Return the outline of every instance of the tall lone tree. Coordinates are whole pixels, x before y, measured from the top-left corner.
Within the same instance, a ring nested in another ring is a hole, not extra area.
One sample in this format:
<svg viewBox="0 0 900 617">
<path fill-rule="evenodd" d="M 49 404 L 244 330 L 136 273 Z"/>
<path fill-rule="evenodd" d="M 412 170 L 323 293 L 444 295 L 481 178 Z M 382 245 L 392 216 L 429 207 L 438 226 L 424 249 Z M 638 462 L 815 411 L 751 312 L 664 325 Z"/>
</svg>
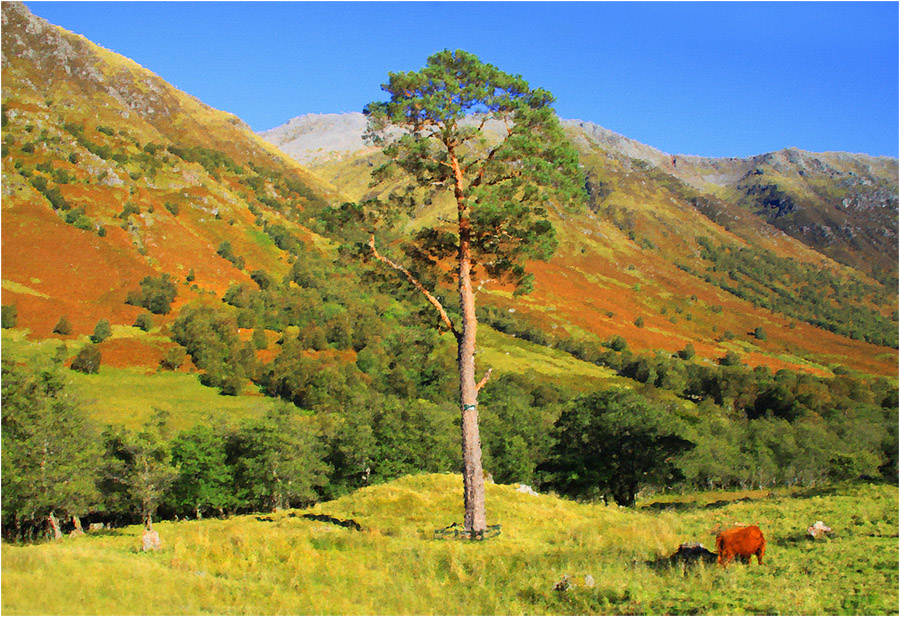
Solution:
<svg viewBox="0 0 900 617">
<path fill-rule="evenodd" d="M 513 285 L 518 293 L 531 291 L 532 278 L 523 267 L 527 259 L 548 259 L 557 245 L 549 217 L 551 203 L 564 208 L 582 203 L 583 183 L 576 154 L 567 141 L 552 106 L 553 96 L 543 89 L 531 89 L 521 77 L 510 75 L 466 52 L 445 50 L 429 57 L 424 68 L 416 72 L 389 73 L 389 81 L 381 87 L 391 98 L 366 105 L 369 141 L 381 147 L 388 162 L 373 171 L 373 184 L 392 187 L 386 198 L 342 205 L 344 224 L 353 219 L 368 233 L 364 254 L 399 272 L 437 310 L 441 322 L 457 339 L 466 528 L 473 537 L 486 529 L 484 486 L 477 409 L 478 393 L 490 377 L 490 369 L 478 383 L 475 379 L 476 319 L 474 282 L 492 280 Z M 416 220 L 416 231 L 403 248 L 409 268 L 379 251 L 375 236 L 398 228 L 398 216 L 410 216 L 441 193 L 451 194 L 456 206 L 456 221 L 440 219 L 430 226 Z M 455 280 L 459 297 L 459 325 L 455 324 L 440 300 L 436 284 L 445 275 Z"/>
</svg>

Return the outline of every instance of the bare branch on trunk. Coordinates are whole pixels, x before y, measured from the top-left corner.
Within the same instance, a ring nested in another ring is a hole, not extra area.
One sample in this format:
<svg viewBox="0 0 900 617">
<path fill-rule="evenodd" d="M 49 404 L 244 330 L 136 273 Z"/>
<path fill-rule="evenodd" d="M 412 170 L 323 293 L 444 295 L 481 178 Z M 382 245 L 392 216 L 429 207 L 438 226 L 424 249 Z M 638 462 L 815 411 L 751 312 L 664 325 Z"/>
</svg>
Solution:
<svg viewBox="0 0 900 617">
<path fill-rule="evenodd" d="M 403 274 L 411 284 L 423 294 L 426 298 L 438 311 L 443 322 L 458 339 L 459 334 L 439 300 L 432 294 L 403 266 L 389 259 L 378 252 L 375 246 L 375 239 L 374 234 L 370 234 L 369 245 L 373 256 L 378 260 Z"/>
<path fill-rule="evenodd" d="M 476 392 L 479 392 L 486 384 L 490 378 L 492 373 L 493 368 L 489 368 L 488 370 L 481 380 L 476 386 Z"/>
</svg>

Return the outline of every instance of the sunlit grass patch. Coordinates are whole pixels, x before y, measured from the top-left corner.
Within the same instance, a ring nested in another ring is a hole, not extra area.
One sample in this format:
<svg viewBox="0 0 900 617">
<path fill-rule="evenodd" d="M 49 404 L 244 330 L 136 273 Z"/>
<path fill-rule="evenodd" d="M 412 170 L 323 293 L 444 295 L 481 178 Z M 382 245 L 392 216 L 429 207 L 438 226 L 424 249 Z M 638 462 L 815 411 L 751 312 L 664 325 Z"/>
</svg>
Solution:
<svg viewBox="0 0 900 617">
<path fill-rule="evenodd" d="M 488 523 L 501 523 L 501 535 L 483 542 L 434 539 L 433 530 L 462 519 L 462 481 L 458 474 L 422 474 L 371 487 L 310 509 L 198 521 L 157 523 L 164 549 L 151 555 L 138 552 L 140 526 L 34 546 L 3 546 L 3 613 L 104 614 L 882 614 L 897 613 L 897 487 L 857 484 L 808 491 L 722 492 L 654 499 L 674 505 L 668 510 L 577 503 L 552 496 L 518 493 L 515 486 L 487 484 Z M 665 560 L 685 540 L 714 544 L 714 527 L 734 521 L 759 522 L 769 542 L 764 566 L 668 566 Z M 817 541 L 805 535 L 805 527 L 818 518 L 834 528 L 833 536 Z M 360 523 L 362 531 L 303 517 L 307 512 Z M 565 575 L 572 584 L 566 592 L 553 589 Z"/>
<path fill-rule="evenodd" d="M 169 410 L 172 430 L 181 430 L 203 421 L 212 416 L 223 418 L 236 422 L 244 418 L 260 416 L 276 402 L 272 399 L 246 396 L 230 397 L 218 394 L 217 389 L 202 386 L 197 375 L 163 371 L 147 374 L 147 370 L 139 369 L 106 367 L 101 365 L 99 374 L 87 375 L 72 371 L 68 376 L 74 391 L 81 400 L 88 414 L 99 422 L 136 428 L 149 419 L 156 408 Z"/>
<path fill-rule="evenodd" d="M 497 372 L 522 373 L 532 370 L 540 374 L 559 380 L 563 383 L 577 387 L 589 383 L 594 387 L 600 382 L 617 379 L 615 371 L 576 359 L 572 355 L 562 351 L 538 345 L 497 331 L 483 325 L 479 331 L 479 350 L 477 359 L 481 367 L 493 367 Z"/>
</svg>

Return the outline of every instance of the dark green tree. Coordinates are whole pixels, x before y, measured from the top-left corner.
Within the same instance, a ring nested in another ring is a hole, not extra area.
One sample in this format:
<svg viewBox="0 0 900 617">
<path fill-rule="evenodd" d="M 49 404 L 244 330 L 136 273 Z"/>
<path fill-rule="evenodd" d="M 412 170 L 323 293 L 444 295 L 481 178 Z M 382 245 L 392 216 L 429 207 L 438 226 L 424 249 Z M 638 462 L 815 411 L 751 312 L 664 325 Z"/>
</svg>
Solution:
<svg viewBox="0 0 900 617">
<path fill-rule="evenodd" d="M 2 366 L 2 510 L 3 524 L 16 528 L 18 532 L 41 527 L 45 522 L 56 538 L 61 536 L 58 517 L 62 515 L 76 517 L 94 510 L 99 505 L 100 495 L 97 486 L 98 472 L 97 461 L 102 458 L 97 432 L 77 403 L 66 390 L 61 375 L 52 371 L 39 371 L 4 360 Z"/>
<path fill-rule="evenodd" d="M 86 374 L 98 374 L 101 363 L 102 357 L 99 349 L 96 345 L 90 344 L 82 348 L 73 360 L 71 365 L 71 369 Z"/>
<path fill-rule="evenodd" d="M 17 308 L 15 304 L 9 305 L 2 305 L 2 313 L 0 313 L 0 320 L 3 329 L 15 328 L 17 323 Z"/>
<path fill-rule="evenodd" d="M 231 438 L 228 445 L 229 463 L 233 466 L 238 497 L 245 504 L 253 508 L 270 510 L 311 504 L 316 500 L 319 490 L 327 484 L 328 467 L 324 460 L 326 453 L 323 441 L 312 418 L 301 414 L 293 405 L 284 403 L 275 406 L 263 418 L 245 421 Z"/>
<path fill-rule="evenodd" d="M 537 386 L 536 374 L 524 376 L 505 375 L 491 382 L 482 394 L 484 409 L 482 424 L 487 468 L 498 483 L 509 484 L 515 482 L 536 485 L 536 466 L 546 459 L 551 445 L 551 430 L 559 410 L 557 403 L 559 396 L 558 392 Z"/>
<path fill-rule="evenodd" d="M 101 343 L 112 335 L 110 323 L 107 319 L 101 319 L 96 325 L 93 333 L 90 338 L 93 343 Z"/>
<path fill-rule="evenodd" d="M 364 110 L 369 120 L 368 137 L 381 148 L 388 161 L 373 173 L 373 180 L 394 183 L 387 200 L 343 205 L 341 222 L 352 222 L 369 237 L 362 239 L 368 256 L 397 272 L 435 308 L 443 326 L 456 336 L 462 433 L 465 529 L 477 534 L 486 528 L 484 489 L 476 397 L 490 374 L 477 382 L 474 355 L 476 343 L 475 281 L 489 279 L 508 281 L 521 292 L 529 292 L 533 278 L 524 270 L 525 259 L 548 258 L 557 244 L 547 208 L 554 203 L 566 205 L 584 200 L 584 191 L 576 154 L 567 141 L 551 105 L 554 98 L 545 90 L 533 89 L 519 76 L 510 75 L 466 52 L 445 50 L 429 57 L 426 66 L 418 72 L 391 73 L 382 88 L 390 99 L 371 103 Z M 442 193 L 450 196 L 455 204 L 455 221 L 441 220 L 418 231 L 405 247 L 409 268 L 377 246 L 375 238 L 398 223 L 398 216 L 407 216 Z M 442 303 L 436 282 L 444 276 L 437 263 L 456 263 L 451 273 L 458 291 L 459 321 L 455 324 Z"/>
<path fill-rule="evenodd" d="M 227 464 L 226 449 L 226 438 L 209 426 L 199 425 L 180 433 L 173 439 L 171 447 L 172 464 L 178 471 L 171 489 L 171 499 L 176 512 L 191 512 L 197 519 L 202 518 L 204 511 L 214 510 L 220 512 L 235 504 L 231 467 Z"/>
<path fill-rule="evenodd" d="M 151 316 L 148 312 L 139 314 L 134 323 L 134 327 L 136 327 L 145 332 L 149 332 L 153 327 L 153 321 Z"/>
<path fill-rule="evenodd" d="M 671 416 L 631 390 L 605 390 L 576 399 L 562 412 L 554 428 L 555 442 L 546 468 L 551 474 L 551 486 L 565 494 L 578 497 L 609 495 L 620 505 L 633 506 L 640 486 L 652 483 L 663 484 L 678 477 L 673 458 L 690 447 L 691 443 L 681 436 L 682 430 Z"/>
</svg>

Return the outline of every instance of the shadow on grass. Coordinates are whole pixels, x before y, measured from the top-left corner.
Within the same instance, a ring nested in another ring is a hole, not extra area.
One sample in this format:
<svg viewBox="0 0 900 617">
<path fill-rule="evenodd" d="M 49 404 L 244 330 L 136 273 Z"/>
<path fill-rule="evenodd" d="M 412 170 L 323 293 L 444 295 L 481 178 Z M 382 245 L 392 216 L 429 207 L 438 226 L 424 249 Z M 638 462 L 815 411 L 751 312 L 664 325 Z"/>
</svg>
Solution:
<svg viewBox="0 0 900 617">
<path fill-rule="evenodd" d="M 698 510 L 722 508 L 734 504 L 744 502 L 757 501 L 770 498 L 768 496 L 757 498 L 745 497 L 728 500 L 720 500 L 704 504 L 693 502 L 653 502 L 640 506 L 641 509 L 654 511 L 658 512 L 662 511 L 687 512 Z"/>
<path fill-rule="evenodd" d="M 668 557 L 661 557 L 652 561 L 645 562 L 645 565 L 657 571 L 679 568 L 685 573 L 701 564 L 712 565 L 717 564 L 717 554 L 706 549 L 702 544 L 696 543 L 688 543 L 680 546 L 675 553 Z"/>
</svg>

